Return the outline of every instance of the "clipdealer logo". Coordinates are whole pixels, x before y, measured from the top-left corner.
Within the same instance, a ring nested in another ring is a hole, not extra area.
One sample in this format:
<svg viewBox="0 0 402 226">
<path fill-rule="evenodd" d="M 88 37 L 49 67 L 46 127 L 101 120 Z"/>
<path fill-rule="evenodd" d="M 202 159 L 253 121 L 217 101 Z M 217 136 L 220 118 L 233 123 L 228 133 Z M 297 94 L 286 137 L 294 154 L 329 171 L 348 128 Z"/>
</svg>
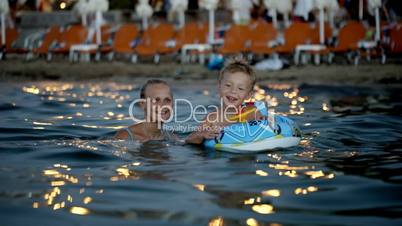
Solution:
<svg viewBox="0 0 402 226">
<path fill-rule="evenodd" d="M 231 116 L 240 114 L 246 106 L 237 107 L 231 106 L 224 108 L 223 101 L 220 101 L 219 105 L 210 105 L 206 106 L 202 105 L 194 105 L 190 100 L 178 98 L 174 100 L 173 105 L 160 105 L 156 103 L 156 101 L 150 98 L 144 99 L 136 99 L 130 103 L 129 110 L 129 117 L 136 123 L 149 122 L 158 123 L 158 128 L 160 129 L 164 128 L 170 130 L 181 132 L 192 132 L 201 128 L 197 125 L 194 125 L 194 123 L 198 124 L 206 122 L 212 126 L 219 126 L 219 119 L 223 119 L 227 122 L 232 123 L 237 123 L 237 120 L 233 120 Z M 245 127 L 236 127 L 238 131 L 232 130 L 235 134 L 235 136 L 242 137 L 246 136 L 247 134 L 253 136 L 257 133 L 261 133 L 267 129 L 275 130 L 275 125 L 274 112 L 271 110 L 265 118 L 268 123 L 260 123 L 261 120 L 252 120 L 245 124 Z M 254 111 L 251 116 L 251 118 L 256 118 L 258 113 Z M 135 115 L 140 115 L 145 113 L 144 118 L 139 118 Z M 146 110 L 138 110 L 137 106 L 141 106 L 141 108 Z M 174 112 L 181 112 L 180 117 Z M 201 129 L 209 129 L 204 127 Z M 214 113 L 216 116 L 212 117 Z M 264 101 L 265 107 L 267 106 Z"/>
</svg>

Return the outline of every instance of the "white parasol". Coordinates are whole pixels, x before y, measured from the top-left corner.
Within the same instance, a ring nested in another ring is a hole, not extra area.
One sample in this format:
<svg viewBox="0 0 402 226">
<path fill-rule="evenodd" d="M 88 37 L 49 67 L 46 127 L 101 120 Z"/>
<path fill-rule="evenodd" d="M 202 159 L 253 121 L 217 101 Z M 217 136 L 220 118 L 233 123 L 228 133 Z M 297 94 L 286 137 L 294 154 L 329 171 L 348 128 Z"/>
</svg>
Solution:
<svg viewBox="0 0 402 226">
<path fill-rule="evenodd" d="M 324 9 L 327 8 L 328 8 L 328 2 L 334 0 L 314 0 L 314 7 L 318 9 L 319 11 L 319 34 L 320 44 L 324 44 L 325 40 L 325 35 L 324 18 Z"/>
<path fill-rule="evenodd" d="M 290 0 L 264 0 L 264 4 L 269 10 L 268 12 L 269 14 L 272 18 L 274 27 L 277 27 L 277 14 L 278 12 L 282 14 L 284 18 L 285 25 L 286 27 L 289 26 L 290 22 L 289 21 L 289 14 L 292 10 L 292 1 Z"/>
<path fill-rule="evenodd" d="M 250 20 L 250 11 L 253 6 L 253 1 L 251 0 L 231 0 L 230 3 L 230 8 L 232 11 L 232 17 L 235 24 L 240 24 L 244 23 L 247 24 Z"/>
<path fill-rule="evenodd" d="M 74 6 L 73 10 L 79 14 L 80 16 L 81 14 L 81 21 L 83 26 L 87 26 L 87 15 L 88 15 L 90 10 L 89 7 L 89 1 L 87 0 L 79 0 Z"/>
<path fill-rule="evenodd" d="M 309 13 L 314 7 L 314 0 L 297 0 L 296 5 L 294 11 L 294 15 L 296 16 L 303 17 L 307 22 Z"/>
<path fill-rule="evenodd" d="M 1 0 L 0 3 L 0 13 L 1 35 L 1 46 L 4 46 L 6 43 L 6 28 L 5 19 L 7 13 L 8 15 L 9 9 L 9 4 L 7 0 Z"/>
<path fill-rule="evenodd" d="M 328 15 L 331 27 L 335 27 L 334 26 L 333 22 L 334 12 L 338 10 L 339 8 L 338 2 L 333 0 L 314 0 L 314 7 L 318 9 L 319 11 L 319 17 L 320 37 L 320 43 L 323 44 L 324 44 L 325 40 L 325 37 L 324 10 L 326 10 Z"/>
<path fill-rule="evenodd" d="M 334 19 L 336 13 L 339 9 L 339 5 L 338 1 L 328 0 L 327 1 L 327 8 L 329 23 L 331 27 L 331 28 L 335 28 Z"/>
<path fill-rule="evenodd" d="M 136 14 L 140 17 L 142 18 L 142 29 L 145 30 L 148 28 L 148 19 L 152 16 L 153 12 L 153 10 L 151 6 L 149 4 L 148 0 L 140 0 L 136 7 Z"/>
<path fill-rule="evenodd" d="M 95 20 L 96 38 L 96 42 L 99 46 L 101 43 L 101 26 L 103 23 L 104 22 L 102 13 L 108 11 L 109 5 L 109 4 L 108 0 L 89 0 L 90 2 L 89 4 L 91 12 L 94 13 L 95 13 Z"/>
<path fill-rule="evenodd" d="M 187 10 L 188 6 L 188 0 L 170 0 L 171 4 L 171 8 L 170 10 L 174 12 L 177 12 L 179 19 L 179 28 L 180 28 L 184 27 L 185 23 L 185 11 Z"/>
<path fill-rule="evenodd" d="M 382 1 L 380 0 L 368 0 L 368 11 L 370 14 L 375 16 L 376 25 L 375 40 L 378 41 L 379 41 L 381 37 L 380 29 L 380 8 L 382 5 Z"/>
<path fill-rule="evenodd" d="M 215 15 L 214 11 L 216 10 L 219 0 L 200 0 L 199 2 L 199 6 L 204 9 L 208 10 L 209 14 L 209 31 L 208 42 L 210 43 L 214 43 L 215 23 Z"/>
<path fill-rule="evenodd" d="M 292 2 L 291 0 L 276 0 L 277 2 L 277 11 L 282 14 L 284 18 L 285 25 L 287 28 L 290 24 L 289 19 L 289 14 L 292 10 L 293 9 Z"/>
</svg>

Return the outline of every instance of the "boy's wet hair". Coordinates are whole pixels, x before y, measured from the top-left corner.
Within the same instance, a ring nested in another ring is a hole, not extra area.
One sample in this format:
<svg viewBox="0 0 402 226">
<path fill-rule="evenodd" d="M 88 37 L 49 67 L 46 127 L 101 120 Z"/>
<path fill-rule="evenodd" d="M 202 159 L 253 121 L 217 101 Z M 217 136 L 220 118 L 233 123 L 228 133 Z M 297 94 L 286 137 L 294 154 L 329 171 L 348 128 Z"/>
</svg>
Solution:
<svg viewBox="0 0 402 226">
<path fill-rule="evenodd" d="M 158 84 L 163 84 L 169 87 L 170 87 L 168 83 L 166 81 L 158 79 L 150 79 L 152 80 L 148 80 L 141 88 L 140 93 L 140 98 L 143 99 L 145 98 L 145 93 L 148 86 Z"/>
<path fill-rule="evenodd" d="M 241 72 L 248 75 L 251 81 L 251 90 L 253 90 L 254 86 L 256 83 L 256 75 L 254 71 L 247 61 L 243 59 L 231 59 L 225 67 L 220 71 L 219 76 L 219 82 L 222 81 L 223 78 L 226 73 L 232 73 Z"/>
</svg>

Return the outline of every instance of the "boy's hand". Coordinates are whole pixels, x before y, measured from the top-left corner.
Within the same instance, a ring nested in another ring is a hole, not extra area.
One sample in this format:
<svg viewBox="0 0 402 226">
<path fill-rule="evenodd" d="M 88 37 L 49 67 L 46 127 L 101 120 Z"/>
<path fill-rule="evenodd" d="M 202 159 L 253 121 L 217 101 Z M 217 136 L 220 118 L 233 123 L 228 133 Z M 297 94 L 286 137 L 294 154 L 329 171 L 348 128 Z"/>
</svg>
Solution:
<svg viewBox="0 0 402 226">
<path fill-rule="evenodd" d="M 257 110 L 256 114 L 255 112 L 255 120 L 265 120 L 268 118 L 266 116 L 262 115 L 260 111 Z"/>
<path fill-rule="evenodd" d="M 214 125 L 209 123 L 204 123 L 198 127 L 197 131 L 194 132 L 187 137 L 185 141 L 186 143 L 195 144 L 200 144 L 206 139 L 214 139 L 218 136 L 220 135 L 220 131 L 222 130 L 223 126 L 215 124 Z"/>
<path fill-rule="evenodd" d="M 199 134 L 203 139 L 213 139 L 218 136 L 219 136 L 222 129 L 222 127 L 216 124 L 214 125 L 208 123 L 203 125 L 198 129 L 200 129 Z"/>
</svg>

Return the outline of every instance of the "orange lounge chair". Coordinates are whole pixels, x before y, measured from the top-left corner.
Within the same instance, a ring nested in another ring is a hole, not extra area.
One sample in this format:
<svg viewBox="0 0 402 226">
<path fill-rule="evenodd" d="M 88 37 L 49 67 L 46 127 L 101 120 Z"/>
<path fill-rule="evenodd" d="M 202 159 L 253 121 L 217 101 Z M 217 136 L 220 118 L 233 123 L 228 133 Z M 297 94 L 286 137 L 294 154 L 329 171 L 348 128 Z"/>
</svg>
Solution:
<svg viewBox="0 0 402 226">
<path fill-rule="evenodd" d="M 3 59 L 4 55 L 13 51 L 9 51 L 12 50 L 12 47 L 14 43 L 17 39 L 19 34 L 18 30 L 15 28 L 6 28 L 6 42 L 4 47 L 0 46 L 1 51 L 0 56 L 0 60 Z M 0 35 L 0 39 L 1 41 L 1 37 Z"/>
<path fill-rule="evenodd" d="M 207 43 L 208 39 L 208 35 L 209 29 L 208 24 L 202 23 L 203 24 L 199 24 L 198 28 L 197 39 L 198 43 Z"/>
<path fill-rule="evenodd" d="M 138 31 L 139 33 L 137 26 L 134 24 L 128 23 L 120 26 L 118 30 L 116 31 L 112 45 L 113 46 L 109 46 L 101 47 L 101 53 L 113 52 L 110 56 L 110 60 L 113 59 L 114 54 L 125 54 L 130 55 L 133 59 L 134 53 L 134 49 L 133 42 L 138 36 Z"/>
<path fill-rule="evenodd" d="M 402 52 L 402 24 L 399 24 L 390 31 L 390 52 L 392 54 L 401 54 Z"/>
<path fill-rule="evenodd" d="M 146 30 L 144 32 L 138 44 L 135 48 L 135 56 L 154 56 L 154 62 L 157 63 L 159 62 L 161 54 L 166 54 L 175 52 L 176 50 L 173 45 L 168 47 L 168 41 L 173 41 L 175 33 L 174 28 L 172 24 L 162 23 L 157 23 L 159 24 L 152 25 Z M 135 62 L 137 59 L 132 60 Z"/>
<path fill-rule="evenodd" d="M 268 23 L 264 21 L 260 21 L 250 25 L 250 36 L 251 44 L 249 48 L 250 52 L 254 54 L 271 54 L 274 52 L 274 48 L 270 46 L 269 45 L 270 42 L 275 40 L 277 37 L 277 31 L 271 23 Z"/>
<path fill-rule="evenodd" d="M 6 47 L 5 45 L 6 50 L 8 49 L 12 49 L 12 47 L 13 43 L 17 40 L 19 33 L 17 29 L 15 28 L 6 28 Z"/>
<path fill-rule="evenodd" d="M 194 22 L 192 23 L 186 23 L 184 27 L 178 31 L 176 35 L 175 34 L 176 48 L 179 49 L 185 44 L 193 44 L 198 42 L 197 37 L 198 29 L 199 24 Z"/>
<path fill-rule="evenodd" d="M 112 52 L 112 48 L 109 42 L 110 39 L 112 34 L 111 33 L 111 27 L 109 24 L 105 24 L 101 26 L 101 42 L 97 50 L 79 51 L 82 53 L 90 54 L 91 55 L 95 54 L 95 57 L 96 61 L 99 61 L 101 57 L 101 54 L 108 53 Z M 97 44 L 96 32 L 95 32 L 93 37 L 92 38 L 91 43 L 93 44 Z"/>
<path fill-rule="evenodd" d="M 205 29 L 205 25 L 200 23 L 192 22 L 193 23 L 188 23 L 181 29 L 176 33 L 175 38 L 176 44 L 175 49 L 178 50 L 182 48 L 184 44 L 194 44 L 205 43 L 206 41 L 206 35 L 207 29 Z"/>
<path fill-rule="evenodd" d="M 64 54 L 64 55 L 68 54 L 71 46 L 84 43 L 87 37 L 87 29 L 81 25 L 73 25 L 69 27 L 61 34 L 60 41 L 56 44 L 60 45 L 56 47 L 51 49 L 51 54 Z M 51 55 L 49 54 L 50 55 L 49 60 L 51 59 Z"/>
<path fill-rule="evenodd" d="M 327 41 L 331 38 L 333 37 L 333 33 L 332 28 L 331 28 L 329 23 L 325 23 L 324 26 L 324 43 L 322 44 L 320 41 L 320 24 L 318 23 L 316 23 L 314 27 L 311 28 L 310 32 L 310 36 L 309 40 L 313 45 L 326 45 Z M 318 64 L 320 63 L 320 55 L 327 55 L 330 53 L 325 49 L 323 50 L 310 50 L 305 52 L 308 54 L 315 55 L 315 63 Z"/>
<path fill-rule="evenodd" d="M 311 43 L 314 44 L 321 44 L 320 41 L 320 26 L 318 22 L 312 29 L 311 27 Z M 333 36 L 333 32 L 331 27 L 330 27 L 329 23 L 325 23 L 324 26 L 324 41 L 328 40 L 329 39 Z"/>
<path fill-rule="evenodd" d="M 58 26 L 53 26 L 48 29 L 43 38 L 39 47 L 32 49 L 30 53 L 27 55 L 27 59 L 29 59 L 33 56 L 31 55 L 45 55 L 49 54 L 49 53 L 51 46 L 61 41 L 62 33 L 62 31 L 60 27 Z"/>
<path fill-rule="evenodd" d="M 95 55 L 95 60 L 98 61 L 100 60 L 101 55 L 102 51 L 101 47 L 107 47 L 102 50 L 109 49 L 110 49 L 110 45 L 109 47 L 108 42 L 111 36 L 110 29 L 111 29 L 110 25 L 106 24 L 100 27 L 101 38 L 100 42 L 101 41 L 100 45 L 98 45 L 97 44 L 96 30 L 94 33 L 91 42 L 88 44 L 93 44 L 97 45 L 97 47 L 96 49 L 82 50 L 79 51 L 80 54 L 87 54 L 88 58 L 89 61 L 90 59 L 90 55 Z M 87 35 L 85 43 L 88 43 L 88 35 Z M 74 56 L 71 56 L 73 57 L 69 60 L 74 60 Z"/>
<path fill-rule="evenodd" d="M 294 22 L 291 26 L 286 29 L 284 33 L 285 42 L 284 45 L 276 47 L 275 52 L 282 54 L 289 54 L 294 52 L 298 44 L 299 45 L 308 44 L 312 42 L 311 35 L 311 28 L 309 24 L 307 23 L 298 22 Z"/>
<path fill-rule="evenodd" d="M 109 40 L 111 36 L 111 31 L 110 33 L 111 26 L 107 24 L 101 26 L 101 45 L 106 45 Z M 96 43 L 97 42 L 96 37 L 96 33 L 95 33 L 93 38 L 92 39 L 92 43 Z"/>
<path fill-rule="evenodd" d="M 225 33 L 224 38 L 224 42 L 222 47 L 218 49 L 219 53 L 224 55 L 233 54 L 237 54 L 245 52 L 249 49 L 247 45 L 250 41 L 250 36 L 249 38 L 250 31 L 248 26 L 246 25 L 237 25 L 233 24 Z"/>
<path fill-rule="evenodd" d="M 17 35 L 16 39 L 13 42 L 9 48 L 7 48 L 7 53 L 13 53 L 20 54 L 24 54 L 29 52 L 29 34 L 30 36 L 33 32 L 32 31 L 27 29 L 28 30 L 18 30 L 16 35 L 15 32 L 15 31 L 10 32 L 15 34 L 11 35 L 13 36 Z"/>
<path fill-rule="evenodd" d="M 117 30 L 114 35 L 114 37 L 111 45 L 107 44 L 100 47 L 100 53 L 103 54 L 109 54 L 109 60 L 112 60 L 115 55 L 118 54 L 130 55 L 132 57 L 134 53 L 133 42 L 137 37 L 138 35 L 138 29 L 136 25 L 129 23 L 125 23 L 127 24 L 122 24 Z"/>
<path fill-rule="evenodd" d="M 110 59 L 112 59 L 114 54 L 127 54 L 132 56 L 134 53 L 133 42 L 138 35 L 138 29 L 136 25 L 131 23 L 128 23 L 121 25 L 114 35 L 114 39 L 112 45 L 110 46 L 105 46 L 101 47 L 101 53 L 108 53 L 112 52 Z"/>
<path fill-rule="evenodd" d="M 200 63 L 203 63 L 205 55 L 212 52 L 212 49 L 207 48 L 202 44 L 207 44 L 208 31 L 208 25 L 204 23 L 199 23 L 193 22 L 185 25 L 185 27 L 177 32 L 175 37 L 176 43 L 176 51 L 180 50 L 182 54 L 181 58 L 182 62 L 196 59 L 196 55 L 200 57 Z M 192 48 L 191 50 L 187 49 L 189 48 L 183 49 L 183 47 L 188 44 L 200 44 L 199 48 Z M 183 58 L 183 57 L 187 55 L 191 56 L 188 58 Z M 183 50 L 185 52 L 183 55 Z"/>
<path fill-rule="evenodd" d="M 338 43 L 336 46 L 328 48 L 328 49 L 323 52 L 324 53 L 328 53 L 329 55 L 328 61 L 331 63 L 332 62 L 335 55 L 336 54 L 348 54 L 348 55 L 349 60 L 350 58 L 349 52 L 350 53 L 357 50 L 358 48 L 358 42 L 364 39 L 366 34 L 366 30 L 362 23 L 361 23 L 357 21 L 349 21 L 345 26 L 340 29 L 337 39 L 338 39 Z"/>
<path fill-rule="evenodd" d="M 398 55 L 398 56 L 402 55 L 402 24 L 398 24 L 398 25 L 391 29 L 390 34 L 390 42 L 389 51 L 386 53 L 389 55 Z"/>
</svg>

